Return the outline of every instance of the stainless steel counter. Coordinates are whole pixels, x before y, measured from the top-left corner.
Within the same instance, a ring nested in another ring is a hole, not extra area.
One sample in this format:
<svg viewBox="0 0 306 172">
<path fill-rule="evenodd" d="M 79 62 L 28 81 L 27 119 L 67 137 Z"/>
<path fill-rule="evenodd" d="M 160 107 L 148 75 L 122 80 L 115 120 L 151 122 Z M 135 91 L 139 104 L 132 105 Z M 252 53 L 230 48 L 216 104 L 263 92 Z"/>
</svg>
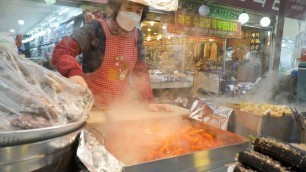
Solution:
<svg viewBox="0 0 306 172">
<path fill-rule="evenodd" d="M 291 115 L 285 115 L 280 118 L 271 117 L 267 115 L 263 116 L 248 112 L 244 112 L 237 109 L 234 109 L 233 113 L 230 119 L 229 124 L 228 131 L 232 132 L 245 137 L 261 135 L 271 136 L 273 137 L 289 143 L 291 142 L 295 143 L 300 142 L 301 138 L 300 139 L 301 134 L 297 125 Z"/>
</svg>

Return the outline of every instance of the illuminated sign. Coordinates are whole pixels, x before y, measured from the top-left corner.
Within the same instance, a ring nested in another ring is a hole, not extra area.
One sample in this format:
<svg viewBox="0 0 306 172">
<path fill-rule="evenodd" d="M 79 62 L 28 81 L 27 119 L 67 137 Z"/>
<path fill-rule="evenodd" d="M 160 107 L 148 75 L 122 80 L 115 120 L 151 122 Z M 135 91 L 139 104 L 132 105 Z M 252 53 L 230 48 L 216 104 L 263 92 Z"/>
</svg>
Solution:
<svg viewBox="0 0 306 172">
<path fill-rule="evenodd" d="M 262 33 L 258 32 L 255 32 L 251 33 L 250 47 L 250 51 L 254 53 L 258 53 L 260 49 L 261 41 L 261 36 L 260 34 Z"/>
<path fill-rule="evenodd" d="M 196 14 L 181 12 L 176 12 L 175 15 L 175 25 L 173 26 L 174 25 L 168 27 L 168 32 L 174 33 L 178 33 L 178 32 L 182 33 L 198 35 L 208 35 L 212 36 L 231 37 L 239 38 L 240 37 L 241 29 L 241 25 L 239 22 L 222 19 L 215 18 L 209 17 L 204 17 Z"/>
</svg>

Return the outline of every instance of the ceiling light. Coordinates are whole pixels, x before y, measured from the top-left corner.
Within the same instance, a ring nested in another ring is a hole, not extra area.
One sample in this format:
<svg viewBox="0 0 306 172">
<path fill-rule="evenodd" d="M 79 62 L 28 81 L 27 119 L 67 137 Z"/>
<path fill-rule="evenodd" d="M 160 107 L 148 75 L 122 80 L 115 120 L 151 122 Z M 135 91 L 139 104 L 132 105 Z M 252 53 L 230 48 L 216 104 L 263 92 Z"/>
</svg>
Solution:
<svg viewBox="0 0 306 172">
<path fill-rule="evenodd" d="M 156 34 L 158 33 L 153 33 Z"/>
<path fill-rule="evenodd" d="M 12 33 L 15 33 L 15 30 L 13 29 L 8 30 Z"/>
<path fill-rule="evenodd" d="M 147 31 L 150 32 L 151 30 L 151 28 L 148 28 Z"/>
<path fill-rule="evenodd" d="M 263 17 L 260 21 L 261 26 L 266 27 L 270 25 L 271 21 L 269 17 Z"/>
<path fill-rule="evenodd" d="M 208 6 L 203 4 L 203 5 L 200 6 L 198 10 L 199 14 L 202 16 L 207 16 L 209 13 L 209 7 Z"/>
<path fill-rule="evenodd" d="M 243 24 L 247 23 L 249 19 L 249 15 L 246 13 L 244 12 L 240 14 L 239 17 L 239 23 L 240 21 L 242 25 Z"/>
<path fill-rule="evenodd" d="M 150 24 L 152 27 L 154 25 L 154 21 L 151 21 Z"/>
<path fill-rule="evenodd" d="M 24 25 L 25 21 L 24 23 L 24 20 L 18 20 L 18 24 L 20 25 Z"/>
</svg>

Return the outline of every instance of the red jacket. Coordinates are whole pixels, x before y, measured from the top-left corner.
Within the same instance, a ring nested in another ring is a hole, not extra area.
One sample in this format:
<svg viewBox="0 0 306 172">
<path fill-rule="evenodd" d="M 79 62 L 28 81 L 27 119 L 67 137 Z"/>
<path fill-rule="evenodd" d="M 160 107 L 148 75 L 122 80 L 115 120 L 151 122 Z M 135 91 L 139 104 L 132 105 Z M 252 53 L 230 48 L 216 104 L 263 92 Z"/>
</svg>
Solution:
<svg viewBox="0 0 306 172">
<path fill-rule="evenodd" d="M 52 59 L 52 63 L 61 74 L 66 77 L 70 77 L 76 75 L 83 76 L 84 73 L 88 73 L 93 72 L 99 68 L 102 63 L 105 49 L 105 35 L 104 31 L 102 27 L 98 21 L 95 21 L 75 31 L 71 36 L 63 38 L 56 46 L 54 49 Z M 150 83 L 147 65 L 145 62 L 145 54 L 143 46 L 143 38 L 141 32 L 139 31 L 137 46 L 138 46 L 138 53 L 139 55 L 134 69 L 133 74 L 142 78 L 145 78 L 145 83 L 141 84 L 141 88 L 139 88 L 139 94 L 142 99 L 149 102 L 153 102 L 153 96 L 152 89 Z M 81 64 L 77 61 L 75 57 L 82 54 Z"/>
</svg>

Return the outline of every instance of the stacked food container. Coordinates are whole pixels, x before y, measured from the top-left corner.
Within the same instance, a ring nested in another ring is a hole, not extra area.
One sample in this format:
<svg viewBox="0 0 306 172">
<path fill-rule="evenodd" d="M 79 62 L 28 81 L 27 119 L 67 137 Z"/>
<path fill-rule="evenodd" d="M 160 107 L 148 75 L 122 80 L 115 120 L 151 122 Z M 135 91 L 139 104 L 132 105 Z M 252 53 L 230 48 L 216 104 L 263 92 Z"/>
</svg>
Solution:
<svg viewBox="0 0 306 172">
<path fill-rule="evenodd" d="M 61 76 L 19 56 L 13 40 L 8 36 L 4 34 L 0 34 L 0 120 L 0 171 L 10 171 L 14 172 L 19 171 L 69 171 L 70 163 L 74 154 L 76 146 L 74 148 L 78 134 L 83 127 L 93 103 L 93 99 L 89 91 Z"/>
</svg>

